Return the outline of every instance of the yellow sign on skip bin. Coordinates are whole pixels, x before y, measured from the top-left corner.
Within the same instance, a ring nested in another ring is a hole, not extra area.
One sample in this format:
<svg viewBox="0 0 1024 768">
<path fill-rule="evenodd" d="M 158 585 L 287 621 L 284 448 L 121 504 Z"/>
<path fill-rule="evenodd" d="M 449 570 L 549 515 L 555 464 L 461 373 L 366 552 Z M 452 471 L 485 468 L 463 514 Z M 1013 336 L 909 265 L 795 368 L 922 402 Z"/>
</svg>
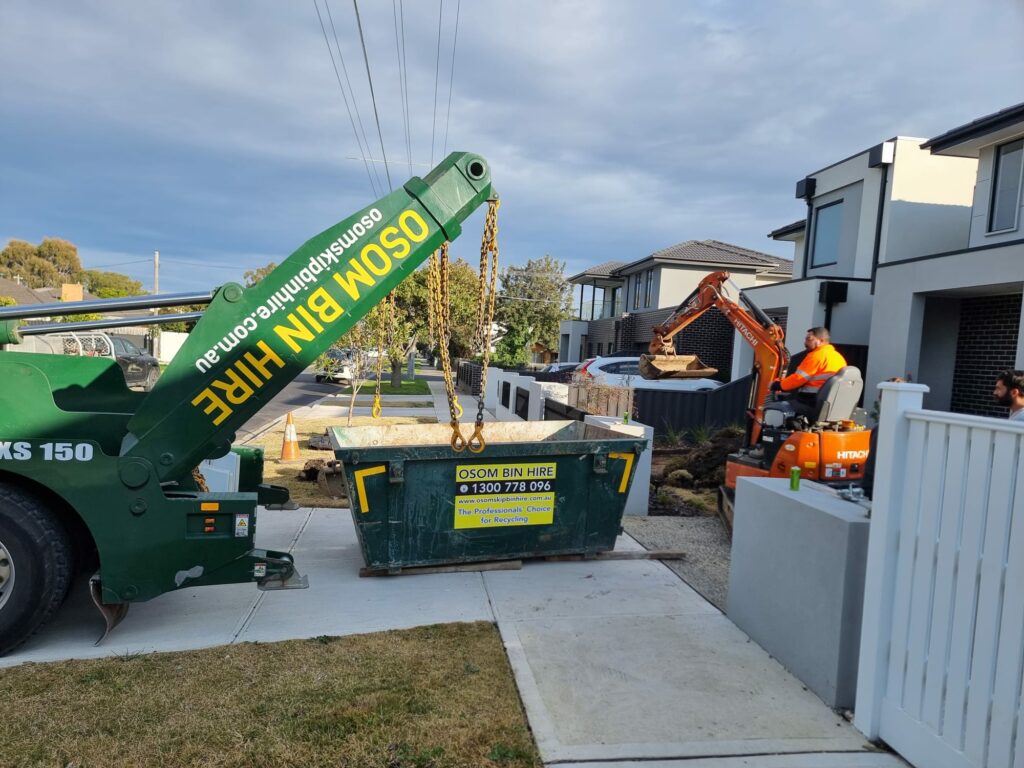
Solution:
<svg viewBox="0 0 1024 768">
<path fill-rule="evenodd" d="M 456 495 L 454 529 L 486 528 L 539 525 L 551 525 L 553 520 L 555 493 L 551 492 L 478 495 Z"/>
</svg>

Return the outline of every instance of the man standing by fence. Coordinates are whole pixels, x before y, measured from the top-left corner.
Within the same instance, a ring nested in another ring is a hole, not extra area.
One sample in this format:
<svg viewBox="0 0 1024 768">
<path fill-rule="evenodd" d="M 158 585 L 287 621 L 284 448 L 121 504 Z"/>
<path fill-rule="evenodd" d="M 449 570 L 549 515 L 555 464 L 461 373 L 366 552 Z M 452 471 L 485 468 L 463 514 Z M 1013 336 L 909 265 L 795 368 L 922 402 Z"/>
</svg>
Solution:
<svg viewBox="0 0 1024 768">
<path fill-rule="evenodd" d="M 1024 423 L 1024 371 L 1007 369 L 998 375 L 993 392 L 993 396 L 999 405 L 1006 406 L 1010 409 L 1009 417 L 1010 421 L 1018 421 Z"/>
</svg>

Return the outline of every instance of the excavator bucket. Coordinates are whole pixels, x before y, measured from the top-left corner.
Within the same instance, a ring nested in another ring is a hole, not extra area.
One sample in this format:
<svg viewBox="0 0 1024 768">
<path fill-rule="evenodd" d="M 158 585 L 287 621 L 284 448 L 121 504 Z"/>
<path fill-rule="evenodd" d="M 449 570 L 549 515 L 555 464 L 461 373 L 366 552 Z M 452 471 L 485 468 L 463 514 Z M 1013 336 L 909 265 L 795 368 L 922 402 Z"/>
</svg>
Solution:
<svg viewBox="0 0 1024 768">
<path fill-rule="evenodd" d="M 687 378 L 708 378 L 717 373 L 717 369 L 708 367 L 695 355 L 641 355 L 639 363 L 641 376 L 646 379 Z"/>
</svg>

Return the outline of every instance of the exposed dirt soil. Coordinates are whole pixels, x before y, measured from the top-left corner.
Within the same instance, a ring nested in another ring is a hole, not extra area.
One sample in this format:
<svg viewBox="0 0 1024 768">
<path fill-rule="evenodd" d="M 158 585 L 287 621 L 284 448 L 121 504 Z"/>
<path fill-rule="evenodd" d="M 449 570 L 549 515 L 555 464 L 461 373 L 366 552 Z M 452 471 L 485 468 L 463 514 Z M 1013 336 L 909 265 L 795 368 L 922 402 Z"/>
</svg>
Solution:
<svg viewBox="0 0 1024 768">
<path fill-rule="evenodd" d="M 715 433 L 705 442 L 669 448 L 656 448 L 652 457 L 650 514 L 684 516 L 713 515 L 717 513 L 717 489 L 725 480 L 725 465 L 728 455 L 741 447 L 743 437 L 741 432 L 734 428 L 727 428 Z"/>
</svg>

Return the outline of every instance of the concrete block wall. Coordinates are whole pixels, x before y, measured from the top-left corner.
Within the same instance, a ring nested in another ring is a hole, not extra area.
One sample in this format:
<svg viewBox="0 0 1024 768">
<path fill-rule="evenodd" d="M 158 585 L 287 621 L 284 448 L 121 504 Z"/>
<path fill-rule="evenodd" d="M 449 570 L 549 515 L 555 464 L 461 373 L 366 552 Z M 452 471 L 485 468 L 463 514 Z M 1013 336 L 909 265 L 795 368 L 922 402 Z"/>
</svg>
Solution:
<svg viewBox="0 0 1024 768">
<path fill-rule="evenodd" d="M 644 516 L 648 515 L 652 451 L 654 434 L 654 428 L 634 421 L 623 425 L 621 418 L 587 415 L 584 423 L 600 426 L 630 435 L 641 436 L 646 440 L 646 447 L 637 460 L 633 481 L 628 494 L 624 515 Z"/>
<path fill-rule="evenodd" d="M 841 499 L 826 487 L 805 480 L 798 491 L 789 490 L 789 479 L 741 478 L 737 487 L 727 609 L 728 617 L 832 708 L 852 708 L 855 702 L 868 539 L 870 523 L 864 507 Z"/>
</svg>

